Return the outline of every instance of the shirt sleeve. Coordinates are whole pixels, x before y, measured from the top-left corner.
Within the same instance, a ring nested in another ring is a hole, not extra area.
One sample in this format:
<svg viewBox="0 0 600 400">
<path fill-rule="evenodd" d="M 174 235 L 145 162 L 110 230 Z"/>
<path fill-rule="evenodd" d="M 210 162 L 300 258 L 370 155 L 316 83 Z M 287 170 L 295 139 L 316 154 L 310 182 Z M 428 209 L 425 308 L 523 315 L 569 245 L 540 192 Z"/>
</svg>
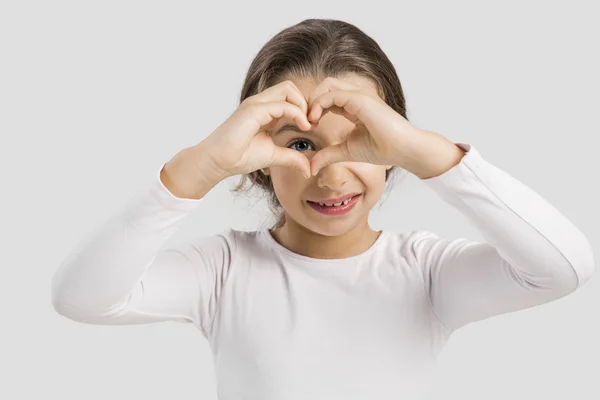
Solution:
<svg viewBox="0 0 600 400">
<path fill-rule="evenodd" d="M 455 330 L 469 323 L 500 314 L 527 308 L 554 300 L 571 293 L 589 280 L 595 269 L 591 245 L 582 232 L 555 208 L 531 189 L 500 169 L 483 159 L 475 147 L 469 144 L 455 143 L 466 152 L 460 163 L 439 176 L 421 180 L 442 199 L 460 212 L 477 228 L 484 238 L 483 242 L 461 238 L 453 239 L 443 238 L 429 231 L 417 231 L 412 246 L 413 252 L 422 269 L 427 293 L 434 313 L 448 330 Z"/>
<path fill-rule="evenodd" d="M 223 282 L 226 278 L 235 247 L 231 230 L 214 235 L 186 241 L 172 248 L 163 248 L 164 244 L 177 231 L 183 220 L 204 200 L 178 198 L 167 189 L 159 178 L 162 164 L 150 188 L 139 193 L 118 212 L 80 241 L 59 266 L 53 277 L 51 290 L 53 307 L 59 314 L 79 322 L 94 324 L 140 324 L 164 321 L 186 322 L 195 324 L 205 335 L 215 313 Z"/>
</svg>

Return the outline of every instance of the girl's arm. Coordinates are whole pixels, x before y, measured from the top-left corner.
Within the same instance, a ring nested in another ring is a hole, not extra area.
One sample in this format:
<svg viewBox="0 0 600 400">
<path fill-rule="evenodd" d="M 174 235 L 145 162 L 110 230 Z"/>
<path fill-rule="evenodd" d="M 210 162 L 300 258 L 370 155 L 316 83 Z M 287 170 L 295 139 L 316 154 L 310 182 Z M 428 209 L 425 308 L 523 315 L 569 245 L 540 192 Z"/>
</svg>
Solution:
<svg viewBox="0 0 600 400">
<path fill-rule="evenodd" d="M 465 239 L 446 239 L 427 231 L 418 231 L 413 238 L 412 248 L 424 274 L 426 288 L 434 312 L 443 324 L 451 331 L 472 322 L 500 314 L 527 308 L 557 299 L 572 292 L 589 280 L 595 269 L 591 245 L 584 235 L 563 215 L 535 192 L 505 172 L 484 160 L 472 145 L 456 143 L 467 152 L 460 163 L 439 176 L 422 180 L 444 200 L 460 211 L 483 235 L 485 242 L 470 241 Z"/>
<path fill-rule="evenodd" d="M 182 221 L 202 202 L 202 196 L 218 183 L 216 179 L 195 186 L 193 191 L 199 198 L 176 197 L 171 190 L 183 196 L 185 189 L 194 187 L 181 179 L 183 170 L 168 175 L 167 168 L 182 168 L 186 165 L 178 160 L 161 166 L 151 187 L 146 191 L 140 193 L 119 212 L 80 242 L 55 272 L 52 283 L 52 303 L 58 313 L 72 320 L 93 324 L 142 324 L 169 320 L 193 323 L 206 334 L 205 330 L 210 324 L 215 311 L 221 285 L 227 275 L 234 250 L 227 233 L 200 238 L 171 249 L 162 249 L 163 245 L 177 231 Z M 201 181 L 197 176 L 194 182 Z"/>
</svg>

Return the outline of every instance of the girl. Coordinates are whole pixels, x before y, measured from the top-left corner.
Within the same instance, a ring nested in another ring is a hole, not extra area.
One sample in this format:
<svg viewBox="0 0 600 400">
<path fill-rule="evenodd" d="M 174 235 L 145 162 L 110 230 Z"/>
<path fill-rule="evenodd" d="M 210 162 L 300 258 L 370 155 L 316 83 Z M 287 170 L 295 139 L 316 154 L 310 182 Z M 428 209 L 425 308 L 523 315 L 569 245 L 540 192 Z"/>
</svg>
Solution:
<svg viewBox="0 0 600 400">
<path fill-rule="evenodd" d="M 569 294 L 589 280 L 594 270 L 591 246 L 583 234 L 556 209 L 522 183 L 488 162 L 472 144 L 454 143 L 436 133 L 417 128 L 408 122 L 402 87 L 390 61 L 375 42 L 355 26 L 341 21 L 310 19 L 282 31 L 264 46 L 249 68 L 238 109 L 201 143 L 182 150 L 158 169 L 155 182 L 84 241 L 63 262 L 52 280 L 53 306 L 58 313 L 72 320 L 92 324 L 139 324 L 167 321 L 192 322 L 209 342 L 213 353 L 219 399 L 233 400 L 350 399 L 417 399 L 426 397 L 436 358 L 451 334 L 471 322 L 549 302 Z M 486 242 L 442 238 L 428 231 L 397 232 L 372 230 L 368 222 L 369 211 L 378 201 L 393 169 L 401 167 L 421 179 L 435 193 L 465 215 L 480 230 Z M 161 248 L 188 215 L 201 206 L 203 197 L 222 180 L 239 174 L 267 192 L 280 220 L 270 228 L 248 232 L 231 229 L 184 243 L 173 249 Z"/>
</svg>

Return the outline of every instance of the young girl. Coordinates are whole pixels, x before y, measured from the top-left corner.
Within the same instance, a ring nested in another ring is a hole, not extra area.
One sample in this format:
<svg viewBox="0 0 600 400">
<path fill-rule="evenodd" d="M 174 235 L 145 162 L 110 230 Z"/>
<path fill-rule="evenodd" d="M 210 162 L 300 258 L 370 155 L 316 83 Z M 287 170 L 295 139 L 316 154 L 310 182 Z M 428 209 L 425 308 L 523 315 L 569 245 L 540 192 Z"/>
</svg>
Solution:
<svg viewBox="0 0 600 400">
<path fill-rule="evenodd" d="M 92 324 L 139 324 L 167 321 L 192 322 L 211 344 L 220 400 L 417 399 L 426 397 L 436 358 L 451 334 L 468 323 L 553 301 L 572 292 L 589 280 L 595 268 L 590 245 L 585 236 L 563 215 L 531 189 L 485 160 L 472 144 L 454 143 L 434 132 L 419 129 L 408 122 L 402 88 L 391 62 L 372 39 L 353 25 L 341 21 L 309 19 L 282 31 L 267 43 L 253 61 L 243 87 L 239 109 L 200 143 L 181 151 L 158 169 L 155 181 L 76 248 L 56 272 L 52 283 L 53 305 L 58 313 L 75 321 Z M 481 232 L 486 242 L 442 238 L 428 231 L 397 232 L 372 230 L 368 222 L 369 211 L 378 202 L 391 172 L 396 168 L 408 170 L 459 211 Z M 231 229 L 183 243 L 172 250 L 162 248 L 187 216 L 201 206 L 203 197 L 222 180 L 239 174 L 267 192 L 280 218 L 272 228 L 248 232 Z"/>
</svg>

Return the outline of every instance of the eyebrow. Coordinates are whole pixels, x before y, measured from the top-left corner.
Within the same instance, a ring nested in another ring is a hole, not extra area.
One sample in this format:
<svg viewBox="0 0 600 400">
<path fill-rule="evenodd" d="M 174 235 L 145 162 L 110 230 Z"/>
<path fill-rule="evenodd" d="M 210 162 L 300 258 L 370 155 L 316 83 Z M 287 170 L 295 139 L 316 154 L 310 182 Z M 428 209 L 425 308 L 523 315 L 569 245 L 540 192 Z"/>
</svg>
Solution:
<svg viewBox="0 0 600 400">
<path fill-rule="evenodd" d="M 274 136 L 283 132 L 284 131 L 292 131 L 303 134 L 309 135 L 313 135 L 317 134 L 314 131 L 310 130 L 305 131 L 300 128 L 295 124 L 286 124 L 281 127 L 271 134 L 271 136 Z"/>
</svg>

